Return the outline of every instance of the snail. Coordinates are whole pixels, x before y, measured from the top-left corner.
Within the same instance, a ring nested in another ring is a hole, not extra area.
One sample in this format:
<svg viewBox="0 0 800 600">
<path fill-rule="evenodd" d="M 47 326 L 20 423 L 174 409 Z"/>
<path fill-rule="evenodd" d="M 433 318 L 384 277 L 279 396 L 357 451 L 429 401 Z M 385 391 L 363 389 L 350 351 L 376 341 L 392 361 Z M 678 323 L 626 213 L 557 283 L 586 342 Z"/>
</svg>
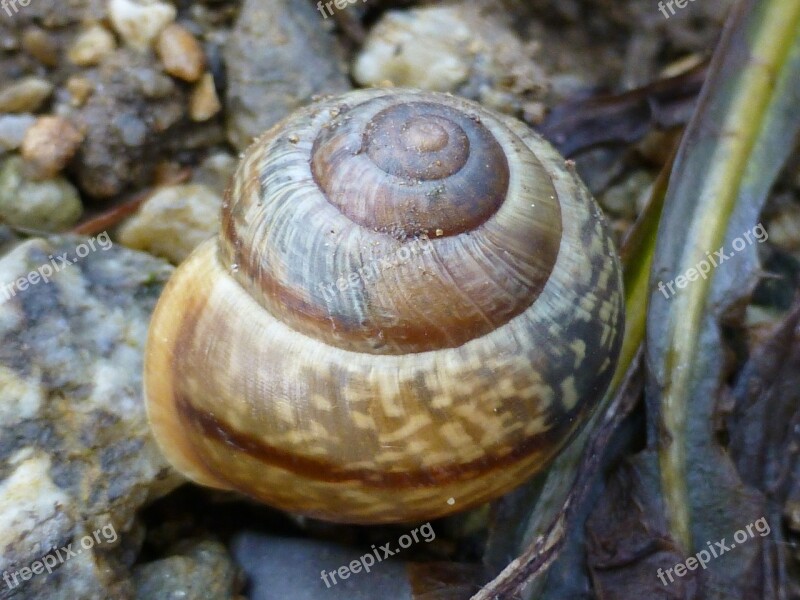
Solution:
<svg viewBox="0 0 800 600">
<path fill-rule="evenodd" d="M 172 275 L 153 313 L 146 348 L 144 384 L 149 421 L 158 444 L 173 467 L 198 484 L 240 492 L 280 509 L 328 520 L 355 523 L 407 522 L 434 518 L 477 505 L 506 493 L 546 466 L 585 421 L 608 385 L 619 352 L 624 320 L 619 262 L 601 212 L 571 166 L 526 125 L 466 100 L 443 94 L 395 89 L 358 91 L 322 100 L 293 114 L 256 140 L 244 154 L 223 203 L 220 236 L 202 243 Z"/>
</svg>

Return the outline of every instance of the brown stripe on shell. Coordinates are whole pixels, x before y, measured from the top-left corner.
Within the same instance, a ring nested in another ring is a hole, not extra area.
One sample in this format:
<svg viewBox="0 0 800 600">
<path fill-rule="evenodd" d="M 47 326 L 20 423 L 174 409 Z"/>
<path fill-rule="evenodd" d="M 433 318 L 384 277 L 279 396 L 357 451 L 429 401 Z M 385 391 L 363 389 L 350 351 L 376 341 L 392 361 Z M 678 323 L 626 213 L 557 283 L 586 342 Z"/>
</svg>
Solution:
<svg viewBox="0 0 800 600">
<path fill-rule="evenodd" d="M 553 453 L 565 441 L 563 428 L 552 428 L 540 435 L 527 439 L 524 443 L 509 449 L 504 455 L 488 455 L 468 463 L 455 463 L 433 468 L 424 468 L 413 471 L 389 471 L 376 469 L 350 468 L 327 461 L 314 459 L 283 450 L 260 439 L 256 436 L 243 433 L 223 420 L 195 407 L 186 396 L 178 396 L 175 400 L 178 411 L 186 424 L 194 429 L 196 437 L 190 437 L 194 442 L 211 440 L 233 451 L 245 454 L 267 465 L 276 466 L 302 478 L 345 486 L 348 482 L 355 481 L 372 487 L 391 488 L 436 486 L 471 479 L 491 471 L 505 469 L 511 464 L 534 454 L 545 455 Z M 560 415 L 564 423 L 572 423 L 583 410 L 579 409 Z M 247 493 L 245 482 L 228 479 L 231 487 Z M 198 455 L 203 456 L 203 447 L 198 447 Z M 225 472 L 221 471 L 220 475 L 225 480 Z M 302 483 L 298 483 L 298 490 L 302 488 Z M 330 491 L 335 496 L 335 488 Z"/>
</svg>

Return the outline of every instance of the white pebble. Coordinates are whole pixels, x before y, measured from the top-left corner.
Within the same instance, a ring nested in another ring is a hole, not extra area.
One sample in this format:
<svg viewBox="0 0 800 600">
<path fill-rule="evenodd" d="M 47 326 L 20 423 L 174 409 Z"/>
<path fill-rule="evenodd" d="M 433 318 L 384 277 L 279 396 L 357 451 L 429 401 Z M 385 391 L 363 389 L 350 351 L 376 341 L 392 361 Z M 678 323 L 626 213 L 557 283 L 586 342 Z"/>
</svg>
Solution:
<svg viewBox="0 0 800 600">
<path fill-rule="evenodd" d="M 363 49 L 354 64 L 353 75 L 357 82 L 364 86 L 377 86 L 389 83 L 396 86 L 411 87 L 435 91 L 453 91 L 468 78 L 472 57 L 468 50 L 471 34 L 467 24 L 456 10 L 449 7 L 434 7 L 416 11 L 389 11 L 371 31 Z"/>
<path fill-rule="evenodd" d="M 68 58 L 74 64 L 81 66 L 92 66 L 101 62 L 104 57 L 114 51 L 116 44 L 115 40 L 112 34 L 101 25 L 96 24 L 89 27 L 78 36 L 68 52 Z"/>
<path fill-rule="evenodd" d="M 156 38 L 166 26 L 176 19 L 176 10 L 173 5 L 157 0 L 110 0 L 109 7 L 109 15 L 113 27 L 128 45 L 140 51 L 145 51 L 149 49 Z"/>
<path fill-rule="evenodd" d="M 28 129 L 36 122 L 36 118 L 32 115 L 28 114 L 5 114 L 0 116 L 0 155 L 5 151 L 13 151 L 20 147 Z"/>
</svg>

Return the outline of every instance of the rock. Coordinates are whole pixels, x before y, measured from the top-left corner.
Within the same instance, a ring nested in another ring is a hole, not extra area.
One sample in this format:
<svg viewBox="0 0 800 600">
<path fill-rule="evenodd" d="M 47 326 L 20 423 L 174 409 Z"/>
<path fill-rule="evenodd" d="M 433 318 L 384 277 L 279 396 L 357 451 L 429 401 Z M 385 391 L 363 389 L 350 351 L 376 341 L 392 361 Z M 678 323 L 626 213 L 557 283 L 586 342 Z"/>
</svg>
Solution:
<svg viewBox="0 0 800 600">
<path fill-rule="evenodd" d="M 172 270 L 162 261 L 112 245 L 106 233 L 93 239 L 65 236 L 25 241 L 0 260 L 0 335 L 4 341 L 0 351 L 0 537 L 3 541 L 0 569 L 13 582 L 17 573 L 16 597 L 37 600 L 101 600 L 133 597 L 133 586 L 125 574 L 131 552 L 126 537 L 138 509 L 148 500 L 171 489 L 178 483 L 151 438 L 142 400 L 141 379 L 143 350 L 149 318 L 160 290 Z M 55 563 L 51 574 L 45 571 L 21 581 L 21 571 L 69 544 L 80 554 Z"/>
<path fill-rule="evenodd" d="M 200 122 L 208 120 L 217 114 L 222 108 L 215 86 L 213 77 L 210 73 L 206 73 L 197 84 L 192 91 L 189 101 L 189 113 L 190 117 L 193 121 Z"/>
<path fill-rule="evenodd" d="M 390 85 L 417 88 L 435 91 L 454 91 L 467 80 L 473 59 L 469 46 L 472 36 L 469 26 L 459 10 L 448 7 L 435 7 L 420 10 L 400 11 L 390 11 L 373 27 L 353 67 L 353 76 L 358 83 L 364 86 Z"/>
<path fill-rule="evenodd" d="M 500 21 L 483 14 L 477 5 L 465 3 L 388 11 L 371 30 L 352 67 L 353 78 L 363 86 L 398 86 L 453 93 L 477 100 L 490 107 L 509 113 L 516 113 L 525 110 L 536 113 L 537 108 L 529 105 L 532 100 L 544 98 L 549 84 L 546 75 L 533 59 L 536 44 L 523 44 L 518 35 Z"/>
<path fill-rule="evenodd" d="M 143 52 L 149 49 L 156 38 L 167 25 L 174 21 L 177 13 L 175 7 L 171 4 L 157 0 L 110 0 L 108 9 L 110 21 L 117 32 L 130 47 Z"/>
<path fill-rule="evenodd" d="M 44 79 L 32 76 L 23 78 L 5 87 L 0 90 L 0 113 L 6 112 L 11 113 L 36 112 L 50 96 L 53 91 L 53 85 Z"/>
<path fill-rule="evenodd" d="M 202 598 L 206 600 L 230 600 L 235 597 L 242 587 L 243 579 L 224 546 L 218 542 L 208 541 L 186 542 L 177 548 L 174 556 L 135 567 L 133 571 L 137 600 L 162 600 L 166 598 Z"/>
<path fill-rule="evenodd" d="M 54 67 L 58 65 L 59 61 L 59 47 L 52 35 L 35 26 L 30 26 L 23 31 L 22 38 L 22 47 L 25 52 L 43 64 L 49 67 Z"/>
<path fill-rule="evenodd" d="M 4 115 L 0 115 L 0 155 L 4 152 L 16 150 L 20 147 L 27 131 L 36 121 L 35 116 L 28 114 L 8 114 Z"/>
<path fill-rule="evenodd" d="M 307 104 L 314 95 L 339 93 L 351 89 L 343 64 L 340 48 L 311 3 L 292 0 L 245 0 L 234 29 L 225 48 L 224 55 L 228 79 L 226 105 L 228 139 L 238 150 L 243 150 L 258 136 L 299 106 Z"/>
<path fill-rule="evenodd" d="M 269 600 L 273 598 L 348 600 L 368 598 L 379 598 L 383 600 L 410 600 L 417 596 L 413 593 L 405 565 L 401 560 L 375 561 L 369 572 L 349 573 L 346 582 L 339 579 L 334 583 L 329 575 L 327 585 L 322 577 L 322 571 L 330 572 L 350 565 L 352 561 L 370 552 L 336 543 L 309 539 L 290 538 L 248 531 L 235 534 L 231 542 L 232 552 L 250 579 L 250 600 Z"/>
<path fill-rule="evenodd" d="M 100 24 L 93 24 L 84 31 L 80 33 L 69 50 L 67 54 L 68 59 L 74 64 L 80 66 L 92 66 L 101 62 L 103 58 L 112 53 L 116 47 L 116 42 L 113 34 Z"/>
<path fill-rule="evenodd" d="M 172 79 L 165 75 L 148 66 L 148 68 L 137 68 L 132 72 L 132 76 L 139 90 L 145 98 L 152 99 L 165 99 L 177 89 Z"/>
<path fill-rule="evenodd" d="M 94 90 L 94 86 L 90 80 L 84 77 L 76 76 L 72 76 L 66 82 L 65 87 L 69 95 L 69 101 L 71 106 L 77 108 L 84 106 L 87 100 Z"/>
<path fill-rule="evenodd" d="M 103 548 L 98 543 L 96 552 L 79 554 L 69 560 L 61 561 L 76 544 L 73 539 L 81 540 L 85 534 L 85 525 L 74 518 L 79 510 L 72 498 L 54 482 L 58 474 L 48 452 L 39 450 L 32 444 L 3 459 L 6 475 L 0 485 L 0 509 L 3 517 L 0 523 L 0 533 L 6 543 L 0 565 L 6 577 L 5 585 L 13 593 L 23 593 L 22 598 L 34 599 L 101 598 L 101 590 L 106 586 L 111 593 L 122 591 L 105 571 L 109 570 L 107 553 L 114 553 L 114 548 L 110 544 Z M 6 371 L 1 376 L 3 384 L 12 386 L 21 380 L 14 380 L 14 374 Z M 54 574 L 44 573 L 41 567 L 46 560 Z M 7 428 L 0 435 L 5 435 L 4 441 L 12 441 Z M 39 563 L 38 575 L 33 575 L 30 569 Z M 106 530 L 109 534 L 116 531 L 112 522 Z M 100 535 L 107 524 L 93 530 Z M 28 421 L 30 416 L 23 413 L 23 418 Z M 61 583 L 52 584 L 60 578 Z M 27 406 L 32 410 L 39 407 Z M 4 394 L 4 400 L 11 394 Z M 110 534 L 108 540 L 115 539 Z"/>
<path fill-rule="evenodd" d="M 193 173 L 192 182 L 204 185 L 208 187 L 222 197 L 230 184 L 234 173 L 238 165 L 238 159 L 227 152 L 219 151 L 210 155 L 199 164 Z"/>
<path fill-rule="evenodd" d="M 154 56 L 126 49 L 119 49 L 110 55 L 93 71 L 84 71 L 94 90 L 81 106 L 63 106 L 63 114 L 86 135 L 73 164 L 79 187 L 87 195 L 96 198 L 109 198 L 133 186 L 140 188 L 151 181 L 155 167 L 166 150 L 165 142 L 185 116 L 188 102 L 188 93 L 177 86 L 171 78 L 163 74 Z"/>
<path fill-rule="evenodd" d="M 0 164 L 0 217 L 12 226 L 42 231 L 62 231 L 75 224 L 82 214 L 82 205 L 77 191 L 64 177 L 57 177 L 41 181 L 32 180 L 27 172 L 24 160 L 18 156 L 11 156 Z"/>
<path fill-rule="evenodd" d="M 205 65 L 205 59 L 202 47 L 192 33 L 180 25 L 172 23 L 161 32 L 156 43 L 156 51 L 162 62 L 167 73 L 173 76 L 188 82 L 195 82 L 202 76 Z"/>
<path fill-rule="evenodd" d="M 156 192 L 140 209 L 137 213 L 120 228 L 119 234 L 120 242 L 129 247 L 146 251 L 165 258 L 176 264 L 184 260 L 195 247 L 218 231 L 222 198 L 205 186 L 196 184 L 189 184 L 166 187 Z"/>
<path fill-rule="evenodd" d="M 36 123 L 28 129 L 22 144 L 22 156 L 33 168 L 33 172 L 36 178 L 41 179 L 51 178 L 63 169 L 74 155 L 83 140 L 84 136 L 66 118 L 55 116 L 46 116 L 38 119 Z"/>
</svg>

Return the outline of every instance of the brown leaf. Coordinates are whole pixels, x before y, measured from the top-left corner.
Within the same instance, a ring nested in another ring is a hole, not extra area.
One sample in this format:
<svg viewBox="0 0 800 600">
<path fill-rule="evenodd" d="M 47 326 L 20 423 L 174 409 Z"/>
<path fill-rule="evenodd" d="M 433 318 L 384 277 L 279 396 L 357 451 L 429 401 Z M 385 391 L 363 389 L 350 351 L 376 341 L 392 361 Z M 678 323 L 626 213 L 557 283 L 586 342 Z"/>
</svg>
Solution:
<svg viewBox="0 0 800 600">
<path fill-rule="evenodd" d="M 653 128 L 665 129 L 685 124 L 691 116 L 700 89 L 706 76 L 707 64 L 703 63 L 683 74 L 657 81 L 640 88 L 616 95 L 598 96 L 566 103 L 555 108 L 548 116 L 540 128 L 540 132 L 566 156 L 570 157 L 600 144 L 629 143 L 637 141 Z"/>
<path fill-rule="evenodd" d="M 699 599 L 697 580 L 699 571 L 689 571 L 683 578 L 673 575 L 675 565 L 685 561 L 678 546 L 669 535 L 663 515 L 663 504 L 652 476 L 658 460 L 653 453 L 645 452 L 620 467 L 611 477 L 604 495 L 587 522 L 588 561 L 597 597 L 603 600 L 627 600 L 631 598 L 652 598 L 682 600 Z"/>
</svg>

